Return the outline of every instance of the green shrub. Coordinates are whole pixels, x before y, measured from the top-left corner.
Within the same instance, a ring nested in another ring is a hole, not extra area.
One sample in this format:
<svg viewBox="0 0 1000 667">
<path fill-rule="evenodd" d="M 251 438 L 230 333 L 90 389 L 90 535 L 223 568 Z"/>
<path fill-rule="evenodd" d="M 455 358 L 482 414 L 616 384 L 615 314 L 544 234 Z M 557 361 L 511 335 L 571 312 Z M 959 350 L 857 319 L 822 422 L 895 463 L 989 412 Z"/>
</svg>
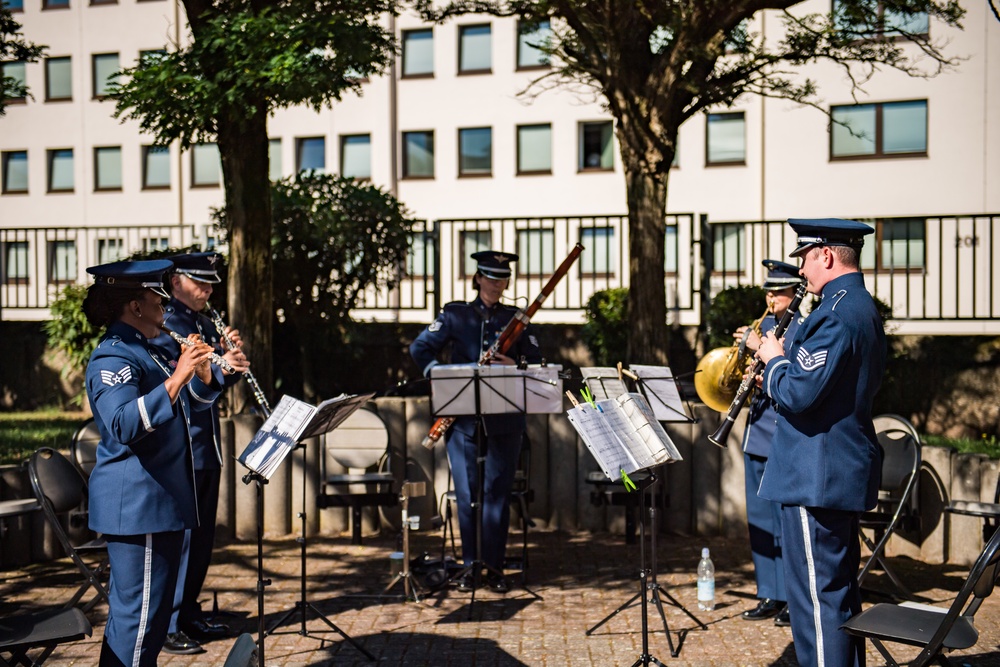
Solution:
<svg viewBox="0 0 1000 667">
<path fill-rule="evenodd" d="M 719 292 L 712 301 L 706 320 L 710 349 L 731 346 L 733 342 L 732 334 L 737 328 L 750 324 L 762 315 L 766 306 L 766 291 L 757 286 L 744 285 L 725 289 Z"/>
<path fill-rule="evenodd" d="M 74 370 L 84 371 L 91 355 L 99 340 L 102 332 L 91 326 L 83 312 L 82 304 L 87 294 L 87 286 L 74 284 L 64 288 L 57 299 L 49 306 L 53 317 L 43 325 L 51 347 L 64 353 L 69 361 L 62 371 L 64 376 Z"/>
<path fill-rule="evenodd" d="M 585 309 L 586 322 L 581 330 L 582 339 L 587 346 L 596 365 L 603 366 L 615 365 L 619 361 L 623 361 L 627 354 L 628 330 L 628 288 L 615 288 L 595 292 L 587 302 Z"/>
</svg>

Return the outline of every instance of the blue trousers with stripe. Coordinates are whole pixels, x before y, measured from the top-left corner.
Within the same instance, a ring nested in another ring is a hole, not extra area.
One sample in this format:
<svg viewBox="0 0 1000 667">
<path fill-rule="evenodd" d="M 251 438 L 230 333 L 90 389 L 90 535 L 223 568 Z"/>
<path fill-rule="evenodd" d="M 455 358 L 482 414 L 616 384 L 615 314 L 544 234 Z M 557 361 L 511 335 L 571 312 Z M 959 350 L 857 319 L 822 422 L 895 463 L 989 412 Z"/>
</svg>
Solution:
<svg viewBox="0 0 1000 667">
<path fill-rule="evenodd" d="M 128 536 L 106 535 L 110 565 L 109 613 L 105 629 L 100 661 L 101 667 L 155 667 L 160 652 L 165 641 L 170 618 L 184 531 Z"/>
<path fill-rule="evenodd" d="M 746 504 L 750 543 L 758 598 L 786 601 L 784 570 L 782 559 L 781 521 L 781 504 L 757 496 L 757 491 L 760 485 L 767 459 L 746 452 L 744 455 L 745 465 Z"/>
<path fill-rule="evenodd" d="M 794 645 L 800 667 L 865 667 L 864 641 L 839 630 L 840 625 L 861 610 L 861 598 L 857 578 L 860 561 L 859 516 L 856 512 L 782 505 L 782 530 L 786 586 Z"/>
</svg>

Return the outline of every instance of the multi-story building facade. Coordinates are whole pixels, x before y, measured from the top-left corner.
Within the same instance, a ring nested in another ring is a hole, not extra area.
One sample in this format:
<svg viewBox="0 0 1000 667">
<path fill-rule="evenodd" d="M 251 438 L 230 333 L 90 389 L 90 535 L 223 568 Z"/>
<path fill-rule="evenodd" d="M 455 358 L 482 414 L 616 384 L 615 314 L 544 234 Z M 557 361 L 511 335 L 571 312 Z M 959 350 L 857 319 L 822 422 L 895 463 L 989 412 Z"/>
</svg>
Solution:
<svg viewBox="0 0 1000 667">
<path fill-rule="evenodd" d="M 928 31 L 959 64 L 928 80 L 886 69 L 874 75 L 856 99 L 842 70 L 830 64 L 811 64 L 802 74 L 817 81 L 824 109 L 866 134 L 852 135 L 815 108 L 753 96 L 689 120 L 681 129 L 678 156 L 670 177 L 666 275 L 672 318 L 687 325 L 699 322 L 703 292 L 760 280 L 763 257 L 787 254 L 794 241 L 780 222 L 789 217 L 848 217 L 870 221 L 878 230 L 864 260 L 870 286 L 897 313 L 901 333 L 1000 333 L 1000 187 L 1000 129 L 1000 26 L 985 3 L 967 2 L 963 31 L 929 21 L 915 27 Z M 542 278 L 579 239 L 589 250 L 538 321 L 582 322 L 580 306 L 595 289 L 628 284 L 624 178 L 611 120 L 596 94 L 530 85 L 548 70 L 543 57 L 532 45 L 546 26 L 524 26 L 515 20 L 470 15 L 439 26 L 406 14 L 392 21 L 401 48 L 392 73 L 363 82 L 362 93 L 319 113 L 300 107 L 277 112 L 270 122 L 272 178 L 311 168 L 369 180 L 393 192 L 426 227 L 417 235 L 407 277 L 393 294 L 372 294 L 358 317 L 428 322 L 437 304 L 467 295 L 466 256 L 479 246 L 499 246 L 523 255 L 513 293 L 533 297 Z M 34 97 L 11 105 L 0 122 L 0 208 L 3 282 L 0 318 L 42 319 L 59 284 L 86 280 L 85 267 L 141 248 L 212 242 L 210 208 L 222 205 L 221 170 L 215 145 L 156 149 L 134 122 L 118 122 L 105 95 L 107 77 L 146 53 L 183 44 L 188 37 L 179 0 L 7 0 L 31 41 L 49 46 L 43 62 L 4 64 L 4 73 L 25 80 Z M 763 13 L 754 29 L 776 40 L 782 28 L 778 14 Z M 831 0 L 809 0 L 795 11 L 829 12 Z"/>
</svg>

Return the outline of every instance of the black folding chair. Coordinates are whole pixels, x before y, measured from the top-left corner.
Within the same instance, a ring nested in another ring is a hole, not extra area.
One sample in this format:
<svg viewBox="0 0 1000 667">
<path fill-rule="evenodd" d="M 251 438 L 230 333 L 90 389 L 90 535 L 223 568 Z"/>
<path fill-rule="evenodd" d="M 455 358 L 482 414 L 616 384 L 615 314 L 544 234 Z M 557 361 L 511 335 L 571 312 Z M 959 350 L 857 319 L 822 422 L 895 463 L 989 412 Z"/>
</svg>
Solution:
<svg viewBox="0 0 1000 667">
<path fill-rule="evenodd" d="M 883 453 L 878 502 L 874 510 L 862 514 L 860 521 L 860 535 L 863 542 L 871 550 L 871 554 L 858 575 L 859 586 L 876 564 L 881 568 L 900 592 L 903 598 L 911 598 L 912 594 L 885 561 L 885 548 L 892 535 L 901 528 L 912 530 L 919 529 L 919 514 L 915 505 L 917 484 L 921 462 L 921 446 L 919 437 L 914 428 L 906 419 L 895 415 L 881 415 L 874 418 L 877 437 Z M 867 535 L 866 530 L 872 530 L 872 538 Z"/>
<path fill-rule="evenodd" d="M 891 667 L 898 667 L 900 663 L 889 653 L 886 643 L 895 643 L 921 647 L 919 655 L 907 664 L 911 667 L 922 667 L 934 661 L 949 664 L 942 651 L 968 649 L 978 642 L 979 633 L 974 623 L 974 616 L 986 598 L 993 592 L 1000 563 L 1000 531 L 996 531 L 987 543 L 951 605 L 947 609 L 909 602 L 899 604 L 879 603 L 847 620 L 840 628 L 851 634 L 870 640 Z"/>
<path fill-rule="evenodd" d="M 228 655 L 223 667 L 257 667 L 258 661 L 258 647 L 253 637 L 247 633 L 242 633 L 236 640 Z"/>
<path fill-rule="evenodd" d="M 108 569 L 106 541 L 100 537 L 92 539 L 81 545 L 73 544 L 60 518 L 60 514 L 69 514 L 72 522 L 72 513 L 85 504 L 88 492 L 87 484 L 80 473 L 68 459 L 53 449 L 45 447 L 35 451 L 29 461 L 29 475 L 36 498 L 41 506 L 47 522 L 63 548 L 83 575 L 83 580 L 79 588 L 66 607 L 72 607 L 80 601 L 92 586 L 96 591 L 96 595 L 84 605 L 83 610 L 87 611 L 102 599 L 108 602 L 108 593 L 100 579 Z M 95 556 L 100 559 L 98 566 L 93 568 L 84 561 L 84 556 Z"/>
<path fill-rule="evenodd" d="M 91 624 L 80 609 L 74 607 L 15 616 L 0 619 L 0 665 L 6 666 L 21 665 L 28 667 L 41 664 L 59 644 L 74 641 L 91 636 L 92 632 Z M 44 650 L 33 658 L 28 656 L 28 651 L 40 648 Z"/>
<path fill-rule="evenodd" d="M 97 462 L 97 451 L 100 440 L 100 434 L 94 420 L 90 419 L 81 426 L 73 437 L 71 444 L 71 458 L 74 464 L 81 473 L 86 481 L 90 475 Z"/>
</svg>

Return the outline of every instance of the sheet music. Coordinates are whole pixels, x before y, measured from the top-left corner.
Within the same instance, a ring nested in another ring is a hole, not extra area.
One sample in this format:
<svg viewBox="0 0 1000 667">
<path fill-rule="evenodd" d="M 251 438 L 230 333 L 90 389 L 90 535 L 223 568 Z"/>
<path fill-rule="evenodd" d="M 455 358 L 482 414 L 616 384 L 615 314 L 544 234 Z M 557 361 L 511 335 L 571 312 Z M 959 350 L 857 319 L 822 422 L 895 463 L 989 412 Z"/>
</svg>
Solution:
<svg viewBox="0 0 1000 667">
<path fill-rule="evenodd" d="M 332 431 L 338 426 L 352 413 L 374 397 L 374 393 L 357 395 L 342 394 L 334 398 L 324 401 L 317 406 L 312 421 L 299 439 L 304 439 Z"/>
<path fill-rule="evenodd" d="M 597 411 L 587 402 L 570 409 L 566 414 L 607 476 L 615 480 L 622 471 L 630 473 L 682 458 L 666 432 L 656 420 L 644 397 L 639 394 L 631 393 L 614 398 L 596 401 Z"/>
<path fill-rule="evenodd" d="M 691 421 L 677 387 L 676 381 L 669 368 L 645 365 L 631 365 L 630 370 L 640 377 L 640 389 L 649 402 L 657 420 L 670 422 L 679 421 Z"/>
<path fill-rule="evenodd" d="M 237 460 L 251 470 L 268 479 L 288 454 L 294 448 L 317 408 L 285 394 L 281 399 L 271 414 Z"/>
<path fill-rule="evenodd" d="M 627 389 L 618 374 L 617 369 L 609 367 L 581 367 L 581 373 L 584 381 L 596 400 L 615 398 L 627 392 Z"/>
</svg>

